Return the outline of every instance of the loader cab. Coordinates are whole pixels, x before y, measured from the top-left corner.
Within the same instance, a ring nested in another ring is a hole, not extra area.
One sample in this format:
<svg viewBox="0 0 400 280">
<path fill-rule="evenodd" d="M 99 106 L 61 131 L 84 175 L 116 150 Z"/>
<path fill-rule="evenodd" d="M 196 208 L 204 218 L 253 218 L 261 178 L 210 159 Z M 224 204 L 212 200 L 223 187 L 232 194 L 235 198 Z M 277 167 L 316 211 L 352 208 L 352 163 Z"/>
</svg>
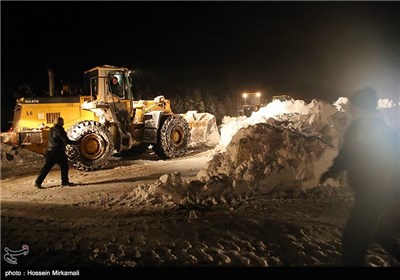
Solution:
<svg viewBox="0 0 400 280">
<path fill-rule="evenodd" d="M 94 68 L 85 72 L 84 81 L 84 94 L 92 96 L 92 100 L 106 101 L 111 99 L 126 100 L 131 100 L 133 96 L 132 91 L 132 81 L 129 70 L 125 68 L 121 68 L 109 66 L 103 66 Z"/>
</svg>

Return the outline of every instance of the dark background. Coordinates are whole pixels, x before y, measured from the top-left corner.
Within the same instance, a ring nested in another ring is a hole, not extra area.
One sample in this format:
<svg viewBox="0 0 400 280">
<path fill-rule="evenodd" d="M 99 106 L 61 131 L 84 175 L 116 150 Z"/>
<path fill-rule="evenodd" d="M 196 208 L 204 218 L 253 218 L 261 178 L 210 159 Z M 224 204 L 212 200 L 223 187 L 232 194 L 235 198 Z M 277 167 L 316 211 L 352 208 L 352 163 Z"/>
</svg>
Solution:
<svg viewBox="0 0 400 280">
<path fill-rule="evenodd" d="M 151 88 L 155 95 L 161 91 L 167 98 L 176 94 L 184 94 L 195 88 L 225 98 L 237 97 L 243 91 L 261 91 L 265 97 L 281 94 L 286 94 L 309 101 L 313 98 L 335 101 L 339 96 L 346 96 L 360 87 L 371 86 L 376 88 L 381 98 L 399 99 L 400 55 L 399 33 L 400 20 L 398 14 L 400 6 L 397 2 L 131 2 L 8 2 L 1 1 L 1 84 L 2 124 L 11 119 L 15 100 L 22 83 L 29 85 L 34 95 L 44 95 L 48 87 L 47 67 L 52 68 L 55 74 L 56 83 L 62 80 L 81 85 L 84 71 L 99 65 L 105 64 L 128 67 L 136 70 L 138 80 L 147 80 L 142 85 Z"/>
</svg>

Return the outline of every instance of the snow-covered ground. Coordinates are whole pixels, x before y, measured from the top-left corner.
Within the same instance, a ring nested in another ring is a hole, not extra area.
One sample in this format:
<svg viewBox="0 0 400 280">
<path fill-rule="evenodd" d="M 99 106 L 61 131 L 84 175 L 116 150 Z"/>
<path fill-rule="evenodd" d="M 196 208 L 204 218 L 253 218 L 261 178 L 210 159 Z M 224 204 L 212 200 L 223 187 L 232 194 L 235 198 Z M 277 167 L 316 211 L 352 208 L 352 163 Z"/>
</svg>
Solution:
<svg viewBox="0 0 400 280">
<path fill-rule="evenodd" d="M 352 194 L 344 180 L 330 181 L 324 185 L 318 185 L 318 177 L 330 164 L 337 152 L 349 121 L 346 106 L 347 99 L 340 99 L 334 104 L 313 100 L 309 105 L 301 101 L 273 102 L 248 118 L 226 118 L 221 131 L 221 140 L 215 149 L 193 149 L 183 158 L 161 161 L 150 151 L 144 155 L 132 157 L 113 157 L 103 170 L 88 173 L 70 169 L 70 179 L 79 186 L 68 188 L 59 188 L 59 168 L 54 168 L 44 182 L 44 190 L 34 189 L 33 183 L 44 161 L 43 156 L 5 146 L 1 150 L 1 172 L 2 245 L 17 250 L 24 244 L 30 245 L 29 255 L 20 258 L 20 263 L 29 266 L 45 266 L 49 265 L 70 266 L 258 266 L 338 266 L 341 233 L 352 202 Z M 370 266 L 400 266 L 377 245 L 372 244 L 367 260 Z"/>
</svg>

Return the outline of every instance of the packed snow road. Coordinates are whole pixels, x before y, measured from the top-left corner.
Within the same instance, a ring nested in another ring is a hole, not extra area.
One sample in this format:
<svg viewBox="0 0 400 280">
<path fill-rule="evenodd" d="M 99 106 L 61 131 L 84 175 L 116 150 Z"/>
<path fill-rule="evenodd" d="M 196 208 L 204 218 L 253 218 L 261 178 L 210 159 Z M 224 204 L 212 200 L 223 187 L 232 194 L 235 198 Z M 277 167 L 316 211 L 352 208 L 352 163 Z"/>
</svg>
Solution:
<svg viewBox="0 0 400 280">
<path fill-rule="evenodd" d="M 57 168 L 52 170 L 43 185 L 45 189 L 34 189 L 33 183 L 43 162 L 43 157 L 23 151 L 16 154 L 10 150 L 2 165 L 1 195 L 2 245 L 16 250 L 26 243 L 30 250 L 29 255 L 19 258 L 19 264 L 29 266 L 123 266 L 127 267 L 148 266 L 335 266 L 339 256 L 341 231 L 351 203 L 351 194 L 348 189 L 333 187 L 316 188 L 300 192 L 284 192 L 235 200 L 228 204 L 218 204 L 212 207 L 193 204 L 181 204 L 161 196 L 152 195 L 144 186 L 156 183 L 160 176 L 167 173 L 180 172 L 182 180 L 192 180 L 213 156 L 213 150 L 192 150 L 186 157 L 164 161 L 149 153 L 141 157 L 114 157 L 105 169 L 87 173 L 70 169 L 70 179 L 79 186 L 67 188 L 59 188 L 60 173 Z M 369 265 L 380 266 L 397 265 L 379 248 L 373 248 L 369 257 Z"/>
</svg>

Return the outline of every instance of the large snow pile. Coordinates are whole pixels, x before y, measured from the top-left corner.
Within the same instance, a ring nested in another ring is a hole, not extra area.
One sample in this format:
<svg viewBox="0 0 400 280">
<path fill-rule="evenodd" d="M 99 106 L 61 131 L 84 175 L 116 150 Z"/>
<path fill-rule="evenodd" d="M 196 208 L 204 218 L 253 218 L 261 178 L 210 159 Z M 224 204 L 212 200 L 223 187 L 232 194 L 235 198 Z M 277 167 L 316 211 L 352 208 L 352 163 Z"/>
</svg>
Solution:
<svg viewBox="0 0 400 280">
<path fill-rule="evenodd" d="M 337 154 L 343 141 L 344 133 L 351 120 L 348 111 L 348 99 L 342 97 L 332 104 L 319 100 L 313 100 L 308 104 L 301 100 L 281 101 L 275 101 L 255 112 L 249 118 L 243 117 L 234 118 L 224 117 L 224 124 L 221 130 L 221 139 L 216 149 L 216 153 L 208 164 L 208 167 L 197 174 L 197 179 L 187 182 L 183 182 L 179 173 L 163 175 L 157 183 L 147 186 L 142 186 L 139 196 L 148 195 L 154 198 L 172 200 L 179 203 L 195 203 L 208 205 L 234 202 L 250 196 L 288 190 L 301 192 L 318 186 L 319 177 L 332 163 L 333 159 Z M 343 184 L 330 179 L 327 184 L 334 187 Z M 384 114 L 383 108 L 391 102 L 380 101 L 379 106 Z"/>
<path fill-rule="evenodd" d="M 225 188 L 238 195 L 250 195 L 254 193 L 268 193 L 274 190 L 285 190 L 292 189 L 303 190 L 318 186 L 318 180 L 320 176 L 331 164 L 343 139 L 344 132 L 349 123 L 349 116 L 345 110 L 347 99 L 342 99 L 334 105 L 323 101 L 314 100 L 308 104 L 300 100 L 282 101 L 274 101 L 254 114 L 249 118 L 227 123 L 221 130 L 220 153 L 216 154 L 210 162 L 207 169 L 198 174 L 197 179 L 206 184 L 207 189 L 212 189 L 220 192 L 219 188 Z M 241 127 L 237 132 L 233 132 L 239 127 Z M 211 183 L 215 181 L 219 183 Z"/>
<path fill-rule="evenodd" d="M 251 195 L 255 193 L 269 193 L 274 190 L 279 191 L 291 190 L 300 191 L 318 186 L 320 175 L 331 165 L 334 158 L 338 153 L 344 138 L 345 131 L 351 121 L 348 108 L 348 98 L 341 97 L 333 104 L 318 100 L 313 100 L 308 104 L 301 100 L 282 101 L 274 101 L 258 111 L 252 114 L 250 118 L 244 118 L 230 119 L 221 130 L 221 140 L 218 148 L 221 152 L 216 154 L 210 162 L 207 169 L 198 173 L 197 179 L 205 184 L 207 192 L 213 195 L 223 193 L 244 196 Z M 384 117 L 389 115 L 382 105 L 391 103 L 380 100 L 379 107 Z M 336 185 L 344 183 L 331 180 L 327 183 Z M 393 106 L 391 112 L 398 112 L 399 107 Z"/>
<path fill-rule="evenodd" d="M 350 119 L 346 110 L 347 98 L 341 98 L 334 105 L 323 101 L 315 100 L 308 104 L 300 100 L 282 101 L 275 101 L 262 108 L 257 112 L 253 113 L 251 117 L 225 118 L 225 123 L 221 130 L 221 139 L 217 148 L 219 152 L 214 155 L 207 168 L 197 173 L 197 180 L 183 183 L 179 173 L 163 175 L 157 183 L 150 186 L 143 186 L 140 196 L 148 190 L 152 195 L 167 197 L 179 203 L 187 203 L 214 204 L 230 202 L 246 197 L 273 191 L 297 190 L 301 191 L 318 186 L 319 176 L 329 167 L 337 153 Z"/>
</svg>

